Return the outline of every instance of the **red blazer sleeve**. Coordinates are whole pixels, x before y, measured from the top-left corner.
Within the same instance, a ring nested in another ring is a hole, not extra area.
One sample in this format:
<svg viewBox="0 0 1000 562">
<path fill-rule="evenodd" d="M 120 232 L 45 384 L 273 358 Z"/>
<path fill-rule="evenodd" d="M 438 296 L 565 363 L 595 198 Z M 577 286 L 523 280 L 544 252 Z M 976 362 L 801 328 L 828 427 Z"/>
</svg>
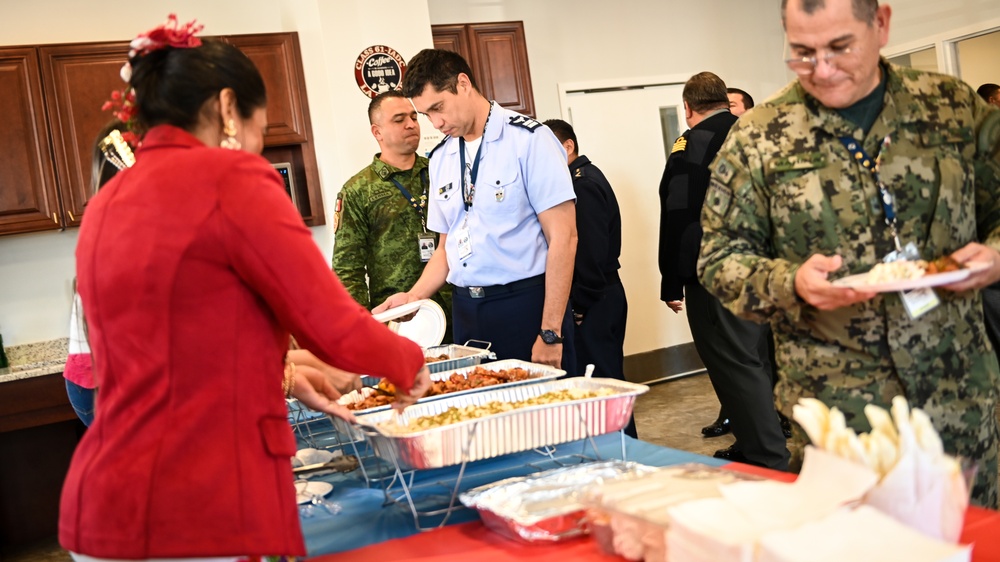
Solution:
<svg viewBox="0 0 1000 562">
<path fill-rule="evenodd" d="M 278 174 L 260 157 L 241 159 L 220 184 L 219 201 L 226 246 L 233 266 L 246 283 L 254 288 L 274 312 L 280 324 L 289 329 L 301 345 L 329 364 L 350 372 L 367 374 L 387 379 L 403 390 L 409 390 L 417 373 L 424 364 L 423 352 L 414 342 L 393 333 L 385 326 L 374 320 L 369 312 L 354 301 L 330 269 L 307 228 L 285 192 Z"/>
</svg>

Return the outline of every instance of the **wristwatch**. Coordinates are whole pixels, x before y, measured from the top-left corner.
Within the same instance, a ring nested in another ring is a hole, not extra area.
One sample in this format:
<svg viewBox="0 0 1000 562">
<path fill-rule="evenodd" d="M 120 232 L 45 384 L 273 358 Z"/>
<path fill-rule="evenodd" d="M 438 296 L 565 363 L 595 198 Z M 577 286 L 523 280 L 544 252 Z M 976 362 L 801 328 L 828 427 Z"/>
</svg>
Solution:
<svg viewBox="0 0 1000 562">
<path fill-rule="evenodd" d="M 563 343 L 563 338 L 556 333 L 555 331 L 551 330 L 546 330 L 542 329 L 539 333 L 544 343 L 550 345 L 559 344 Z"/>
</svg>

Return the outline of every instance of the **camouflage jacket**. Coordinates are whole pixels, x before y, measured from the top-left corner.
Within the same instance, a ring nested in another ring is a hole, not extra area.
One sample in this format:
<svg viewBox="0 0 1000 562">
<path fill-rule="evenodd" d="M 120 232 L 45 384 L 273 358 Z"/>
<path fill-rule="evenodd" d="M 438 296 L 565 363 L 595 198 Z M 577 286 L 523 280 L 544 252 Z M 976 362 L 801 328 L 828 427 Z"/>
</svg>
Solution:
<svg viewBox="0 0 1000 562">
<path fill-rule="evenodd" d="M 983 328 L 983 310 L 978 290 L 960 293 L 938 290 L 941 305 L 915 320 L 909 318 L 897 293 L 882 294 L 869 301 L 831 311 L 816 310 L 797 297 L 793 283 L 798 267 L 813 254 L 842 255 L 845 265 L 830 278 L 868 271 L 894 248 L 873 176 L 855 162 L 839 138 L 846 135 L 862 141 L 866 153 L 874 156 L 887 135 L 892 143 L 882 154 L 881 177 L 894 196 L 901 241 L 916 243 L 925 260 L 947 255 L 977 239 L 1000 250 L 1000 112 L 984 103 L 969 86 L 951 77 L 889 66 L 883 109 L 868 134 L 819 103 L 794 82 L 739 120 L 712 165 L 713 174 L 701 217 L 704 233 L 698 268 L 702 283 L 738 316 L 773 324 L 783 386 L 839 404 L 851 420 L 867 402 L 885 404 L 892 396 L 880 396 L 882 380 L 897 379 L 913 405 L 954 403 L 945 416 L 961 416 L 962 404 L 974 406 L 978 417 L 995 399 L 998 367 Z M 787 412 L 796 395 L 778 396 Z"/>
<path fill-rule="evenodd" d="M 412 170 L 402 171 L 381 161 L 377 153 L 371 164 L 350 179 L 338 194 L 333 259 L 333 269 L 354 299 L 369 309 L 379 304 L 394 293 L 408 290 L 419 279 L 424 267 L 418 246 L 418 235 L 425 231 L 424 224 L 426 209 L 420 214 L 401 193 L 391 179 L 398 181 L 418 202 L 426 193 L 428 159 L 418 156 Z M 451 307 L 450 290 L 446 287 L 433 298 L 443 307 L 449 320 Z"/>
</svg>

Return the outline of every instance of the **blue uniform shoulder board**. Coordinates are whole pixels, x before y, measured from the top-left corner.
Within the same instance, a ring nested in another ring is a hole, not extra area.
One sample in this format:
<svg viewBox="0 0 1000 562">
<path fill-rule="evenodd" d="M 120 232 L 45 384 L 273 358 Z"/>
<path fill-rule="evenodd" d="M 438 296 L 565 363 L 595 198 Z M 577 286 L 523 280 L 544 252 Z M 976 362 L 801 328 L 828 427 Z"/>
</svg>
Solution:
<svg viewBox="0 0 1000 562">
<path fill-rule="evenodd" d="M 449 136 L 445 136 L 443 140 L 436 145 L 426 156 L 429 160 L 430 159 L 434 153 L 436 151 L 444 145 L 451 137 Z"/>
<path fill-rule="evenodd" d="M 508 123 L 526 129 L 531 132 L 532 132 L 542 124 L 537 121 L 521 115 L 511 116 Z"/>
</svg>

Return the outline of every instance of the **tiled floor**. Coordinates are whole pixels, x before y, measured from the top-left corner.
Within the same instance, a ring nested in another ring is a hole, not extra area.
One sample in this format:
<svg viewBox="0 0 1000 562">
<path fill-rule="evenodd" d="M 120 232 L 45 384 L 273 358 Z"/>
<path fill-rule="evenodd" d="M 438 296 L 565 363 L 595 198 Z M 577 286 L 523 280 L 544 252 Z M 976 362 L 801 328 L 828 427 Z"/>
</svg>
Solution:
<svg viewBox="0 0 1000 562">
<path fill-rule="evenodd" d="M 718 411 L 718 403 L 707 376 L 702 374 L 654 385 L 649 392 L 638 399 L 635 411 L 637 429 L 640 439 L 659 445 L 709 455 L 717 449 L 728 447 L 733 441 L 731 435 L 710 439 L 702 438 L 699 428 L 712 422 Z M 71 559 L 54 538 L 22 547 L 12 552 L 0 551 L 0 562 L 67 562 Z"/>
</svg>

